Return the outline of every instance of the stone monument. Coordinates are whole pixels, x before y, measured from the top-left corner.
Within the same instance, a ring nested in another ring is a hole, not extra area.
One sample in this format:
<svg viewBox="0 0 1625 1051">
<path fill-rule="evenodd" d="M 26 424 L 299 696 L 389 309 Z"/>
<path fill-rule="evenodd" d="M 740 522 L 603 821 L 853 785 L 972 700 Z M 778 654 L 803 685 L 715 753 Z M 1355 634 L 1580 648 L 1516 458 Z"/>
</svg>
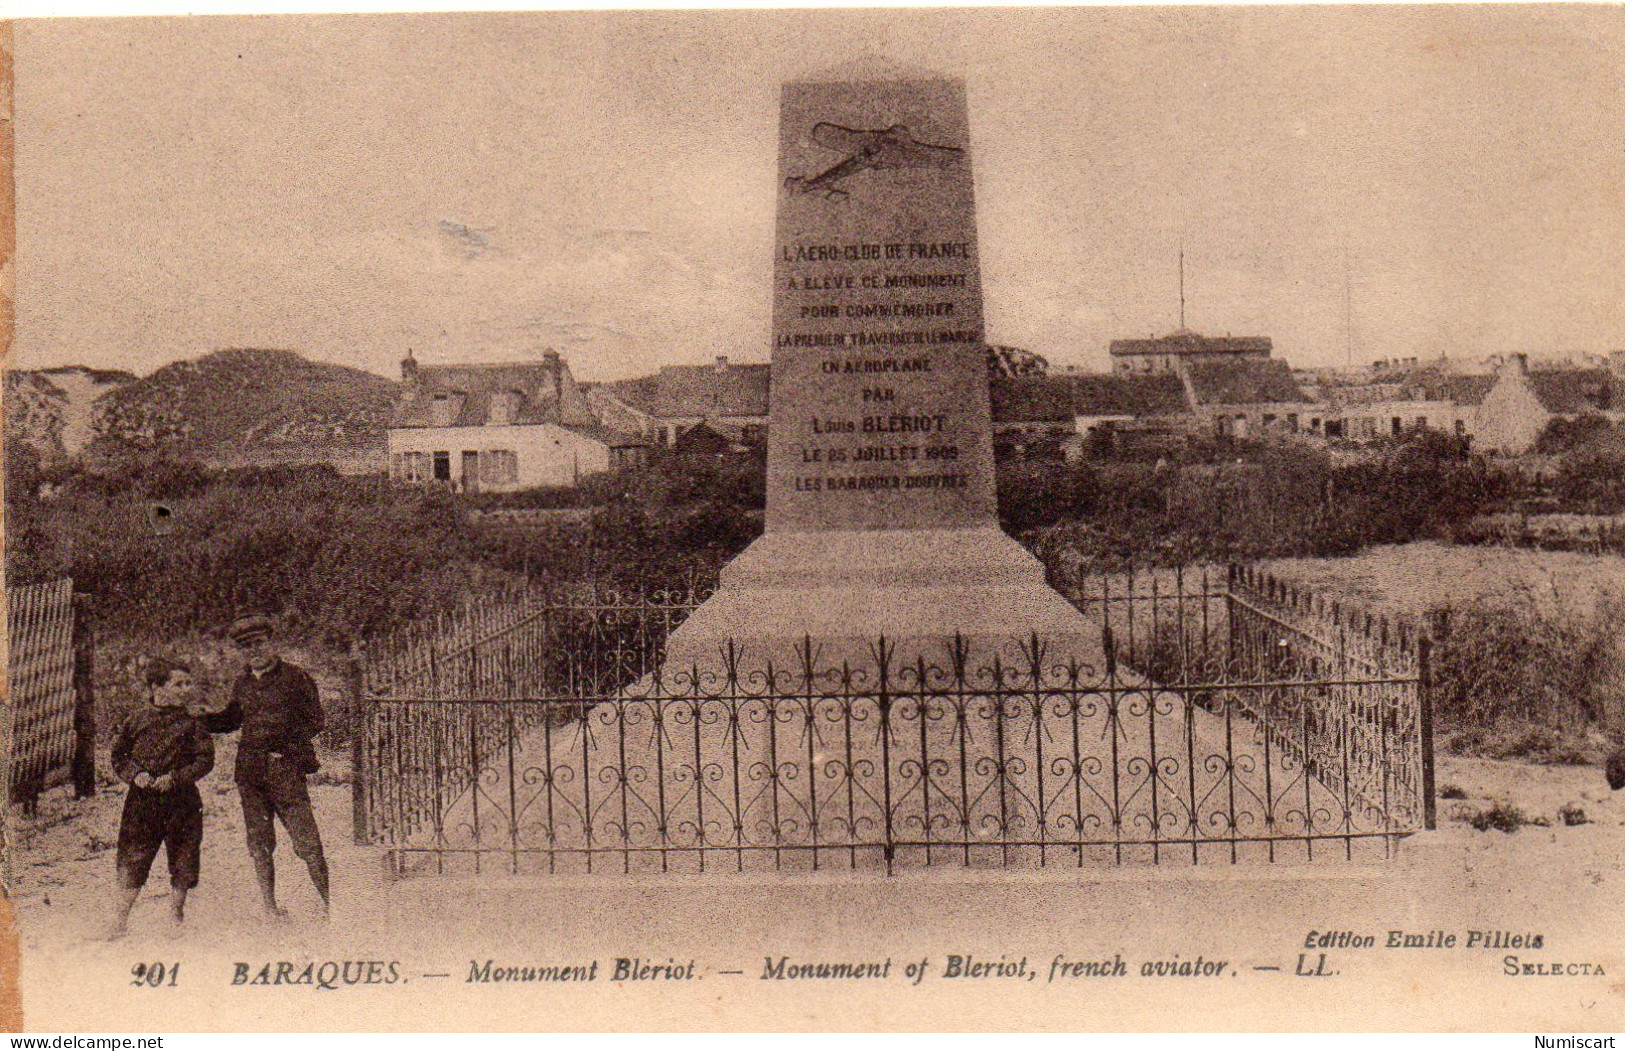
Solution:
<svg viewBox="0 0 1625 1051">
<path fill-rule="evenodd" d="M 969 127 L 963 82 L 946 78 L 786 83 L 781 99 L 772 366 L 765 534 L 722 570 L 718 590 L 669 639 L 667 666 L 713 665 L 729 639 L 740 646 L 747 667 L 770 657 L 782 666 L 804 637 L 817 641 L 825 661 L 861 660 L 880 635 L 896 642 L 905 659 L 914 646 L 941 650 L 944 639 L 1011 640 L 1038 634 L 1099 652 L 1083 617 L 1046 583 L 1041 563 L 998 528 Z"/>
</svg>

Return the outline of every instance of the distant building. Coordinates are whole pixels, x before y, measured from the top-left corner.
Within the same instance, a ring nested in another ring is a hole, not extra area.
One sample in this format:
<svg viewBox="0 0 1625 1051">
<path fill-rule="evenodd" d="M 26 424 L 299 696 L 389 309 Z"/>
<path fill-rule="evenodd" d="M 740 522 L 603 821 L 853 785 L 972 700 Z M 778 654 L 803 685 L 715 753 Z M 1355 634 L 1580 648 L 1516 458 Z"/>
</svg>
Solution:
<svg viewBox="0 0 1625 1051">
<path fill-rule="evenodd" d="M 672 451 L 681 456 L 718 457 L 734 454 L 748 452 L 750 447 L 732 439 L 711 427 L 708 423 L 702 422 L 685 429 L 672 444 Z"/>
<path fill-rule="evenodd" d="M 1325 408 L 1302 390 L 1288 365 L 1283 361 L 1238 356 L 1201 360 L 1187 360 L 1177 369 L 1193 411 L 1211 435 L 1253 439 L 1267 434 L 1295 434 L 1319 430 Z"/>
<path fill-rule="evenodd" d="M 1466 438 L 1473 434 L 1476 408 L 1493 384 L 1493 376 L 1459 371 L 1443 360 L 1420 364 L 1413 358 L 1376 362 L 1367 372 L 1355 374 L 1333 374 L 1323 377 L 1314 394 L 1325 404 L 1325 418 L 1321 431 L 1327 438 L 1362 443 L 1403 437 L 1427 430 Z"/>
<path fill-rule="evenodd" d="M 1078 439 L 1093 436 L 1141 444 L 1162 440 L 1179 441 L 1191 432 L 1195 420 L 1179 377 L 1167 374 L 1129 375 L 1066 373 L 1057 376 L 997 377 L 989 383 L 996 450 L 1002 455 L 1024 457 L 1055 450 L 1068 454 Z"/>
<path fill-rule="evenodd" d="M 1562 368 L 1530 371 L 1526 354 L 1512 354 L 1506 358 L 1474 414 L 1474 435 L 1476 446 L 1483 451 L 1522 456 L 1532 450 L 1541 434 L 1553 420 L 1597 416 L 1617 422 L 1625 421 L 1625 381 L 1612 368 Z"/>
<path fill-rule="evenodd" d="M 403 392 L 390 420 L 388 443 L 390 476 L 405 483 L 444 484 L 465 491 L 506 491 L 542 486 L 572 486 L 585 477 L 635 461 L 640 439 L 618 435 L 599 424 L 566 364 L 556 352 L 548 351 L 540 362 L 420 366 L 410 354 L 402 363 Z"/>
<path fill-rule="evenodd" d="M 652 443 L 673 448 L 684 433 L 700 424 L 732 444 L 756 448 L 765 444 L 769 409 L 770 366 L 766 364 L 734 364 L 725 356 L 718 356 L 714 364 L 699 366 L 665 366 L 654 376 L 594 385 L 585 394 L 592 409 L 606 426 L 620 432 L 640 435 Z"/>
<path fill-rule="evenodd" d="M 991 344 L 987 347 L 990 376 L 997 377 L 1018 377 L 1047 375 L 1050 363 L 1043 356 L 1020 348 Z"/>
<path fill-rule="evenodd" d="M 1532 368 L 1525 353 L 1488 358 L 1486 373 L 1477 362 L 1465 367 L 1443 359 L 1425 362 L 1410 357 L 1376 362 L 1366 371 L 1321 374 L 1315 395 L 1325 408 L 1323 432 L 1328 438 L 1360 443 L 1401 438 L 1427 430 L 1470 439 L 1477 450 L 1508 455 L 1527 455 L 1553 419 L 1574 419 L 1589 415 L 1625 421 L 1625 379 L 1610 357 L 1590 356 L 1580 365 L 1562 361 Z"/>
<path fill-rule="evenodd" d="M 1143 339 L 1123 339 L 1110 341 L 1109 348 L 1113 374 L 1174 372 L 1184 363 L 1238 360 L 1269 360 L 1272 353 L 1272 340 L 1268 337 L 1207 337 L 1186 329 L 1180 329 L 1166 336 Z"/>
</svg>

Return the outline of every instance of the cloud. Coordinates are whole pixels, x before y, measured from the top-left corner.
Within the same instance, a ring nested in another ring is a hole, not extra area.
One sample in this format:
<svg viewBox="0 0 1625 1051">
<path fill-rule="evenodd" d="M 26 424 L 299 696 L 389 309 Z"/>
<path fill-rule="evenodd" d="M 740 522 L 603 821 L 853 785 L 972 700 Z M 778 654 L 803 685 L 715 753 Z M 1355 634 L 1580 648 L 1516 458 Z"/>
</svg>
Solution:
<svg viewBox="0 0 1625 1051">
<path fill-rule="evenodd" d="M 477 257 L 494 248 L 486 230 L 474 228 L 462 223 L 447 219 L 441 219 L 438 223 L 439 230 L 455 247 L 463 251 L 471 258 Z"/>
</svg>

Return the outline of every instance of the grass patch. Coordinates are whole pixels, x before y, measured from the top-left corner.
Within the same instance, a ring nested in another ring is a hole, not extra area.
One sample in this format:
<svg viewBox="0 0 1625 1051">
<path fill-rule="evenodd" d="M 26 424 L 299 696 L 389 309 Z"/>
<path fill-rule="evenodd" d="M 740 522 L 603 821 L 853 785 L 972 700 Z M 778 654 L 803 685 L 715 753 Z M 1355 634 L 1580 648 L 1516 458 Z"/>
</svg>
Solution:
<svg viewBox="0 0 1625 1051">
<path fill-rule="evenodd" d="M 1459 754 L 1539 762 L 1551 765 L 1586 765 L 1601 761 L 1601 734 L 1625 690 L 1625 657 L 1621 651 L 1617 626 L 1625 616 L 1625 602 L 1605 594 L 1588 610 L 1575 603 L 1481 600 L 1451 608 L 1434 622 L 1443 626 L 1433 650 L 1434 704 L 1447 748 Z"/>
</svg>

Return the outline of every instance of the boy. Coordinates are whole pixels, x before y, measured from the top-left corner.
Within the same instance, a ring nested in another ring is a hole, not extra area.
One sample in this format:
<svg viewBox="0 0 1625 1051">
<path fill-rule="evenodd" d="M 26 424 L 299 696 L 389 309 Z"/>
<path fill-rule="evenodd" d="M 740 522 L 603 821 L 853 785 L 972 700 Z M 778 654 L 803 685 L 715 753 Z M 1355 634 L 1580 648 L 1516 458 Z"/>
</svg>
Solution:
<svg viewBox="0 0 1625 1051">
<path fill-rule="evenodd" d="M 149 690 L 149 703 L 133 711 L 122 724 L 112 749 L 112 765 L 117 776 L 129 785 L 122 814 L 117 845 L 117 892 L 114 919 L 108 934 L 110 940 L 124 935 L 128 917 L 146 881 L 160 845 L 165 847 L 171 882 L 171 915 L 176 926 L 183 922 L 187 893 L 198 884 L 203 825 L 202 804 L 196 783 L 214 767 L 214 741 L 199 718 L 187 711 L 193 688 L 192 670 L 185 664 L 160 658 L 148 665 L 144 677 Z"/>
</svg>

